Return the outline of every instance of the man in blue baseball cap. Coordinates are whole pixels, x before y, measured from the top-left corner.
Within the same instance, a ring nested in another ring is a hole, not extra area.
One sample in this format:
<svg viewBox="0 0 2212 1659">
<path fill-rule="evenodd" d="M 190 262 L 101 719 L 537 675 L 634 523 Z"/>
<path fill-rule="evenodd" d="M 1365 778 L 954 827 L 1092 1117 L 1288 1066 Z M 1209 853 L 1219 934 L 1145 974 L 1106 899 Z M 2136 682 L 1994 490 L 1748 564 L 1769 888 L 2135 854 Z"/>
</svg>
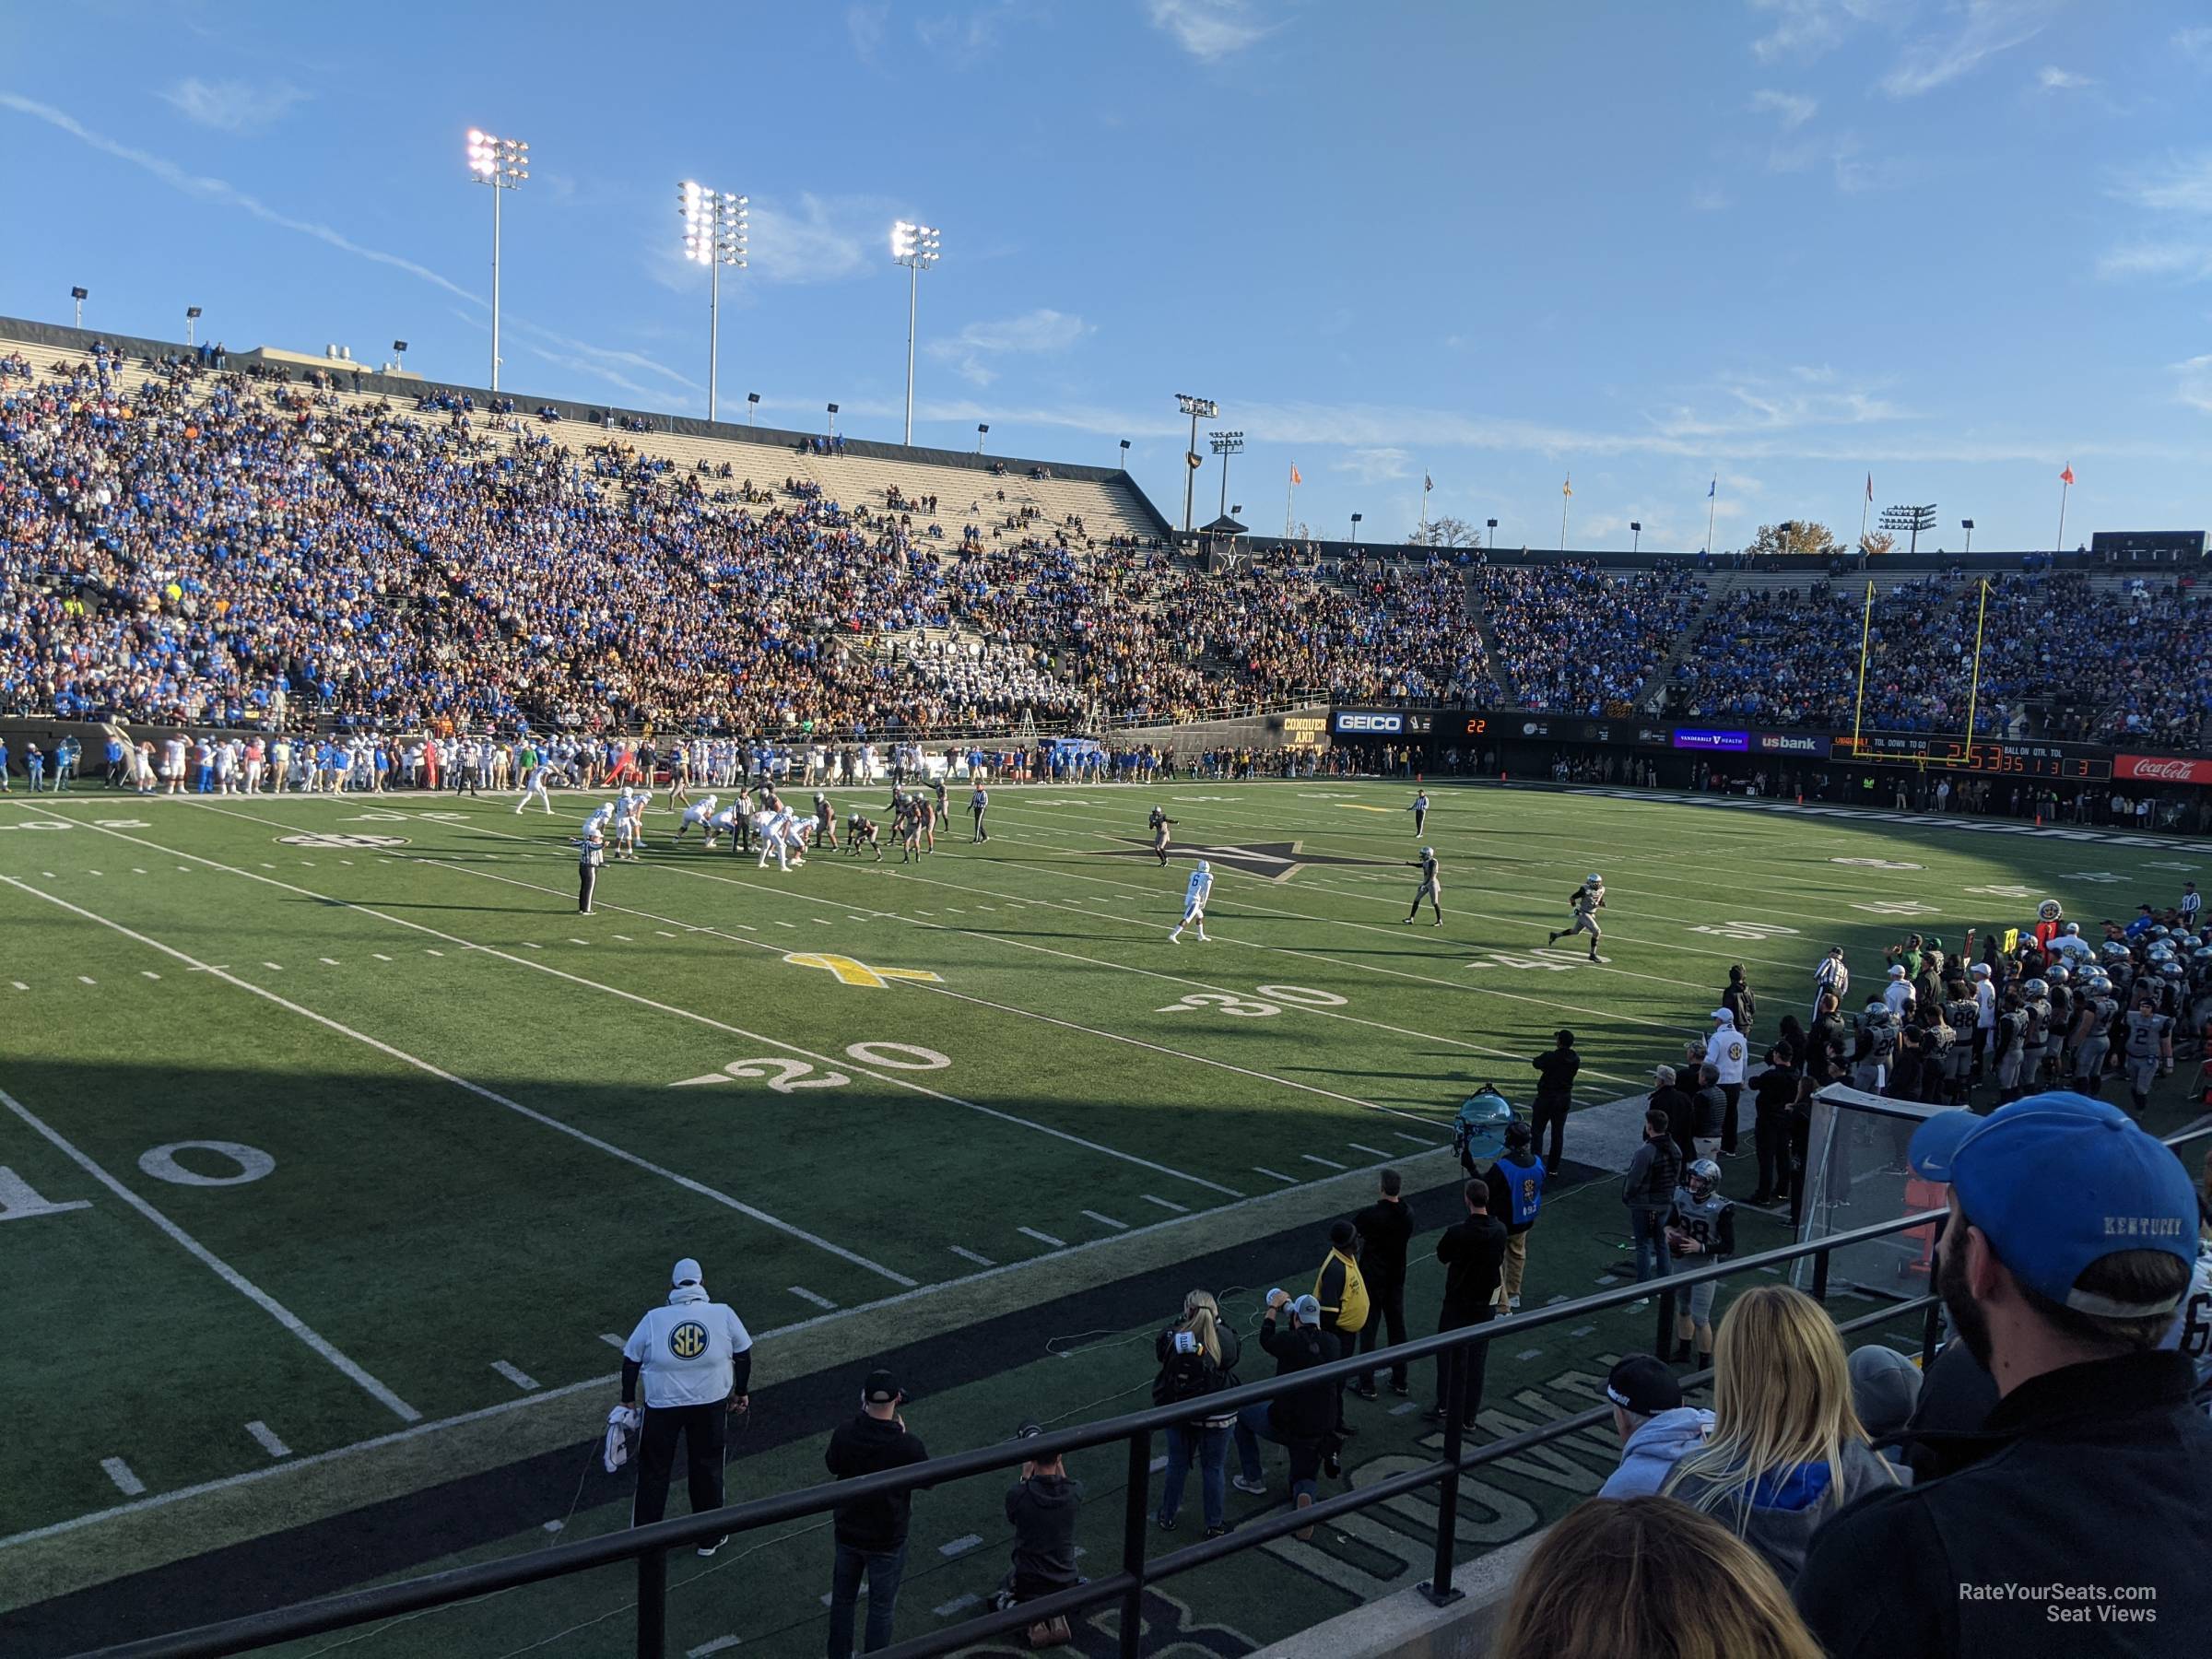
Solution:
<svg viewBox="0 0 2212 1659">
<path fill-rule="evenodd" d="M 2189 1359 L 2160 1347 L 2189 1289 L 2200 1221 L 2196 1195 L 2179 1159 L 2116 1106 L 2059 1091 L 2015 1101 L 1984 1117 L 1959 1109 L 1927 1120 L 1913 1135 L 1909 1159 L 1922 1178 L 1948 1184 L 1949 1217 L 1937 1249 L 1935 1283 L 1960 1339 L 1994 1377 L 2000 1396 L 1981 1434 L 1982 1455 L 1955 1474 L 1853 1503 L 1817 1534 L 1793 1594 L 1829 1655 L 2087 1653 L 2201 1654 L 2212 1612 L 2212 1422 L 2192 1401 Z"/>
</svg>

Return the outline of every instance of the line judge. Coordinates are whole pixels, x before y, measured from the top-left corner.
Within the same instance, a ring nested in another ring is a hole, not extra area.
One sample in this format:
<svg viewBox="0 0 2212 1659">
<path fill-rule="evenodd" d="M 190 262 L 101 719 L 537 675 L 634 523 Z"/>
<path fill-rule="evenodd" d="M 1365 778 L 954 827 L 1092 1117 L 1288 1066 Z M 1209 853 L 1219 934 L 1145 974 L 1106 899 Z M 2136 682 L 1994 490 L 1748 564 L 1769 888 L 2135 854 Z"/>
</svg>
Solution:
<svg viewBox="0 0 2212 1659">
<path fill-rule="evenodd" d="M 709 1299 L 698 1261 L 688 1257 L 675 1263 L 666 1305 L 651 1310 L 641 1320 L 623 1347 L 622 1404 L 631 1408 L 642 1377 L 645 1408 L 638 1454 L 639 1478 L 633 1507 L 633 1525 L 643 1526 L 663 1519 L 679 1435 L 686 1444 L 690 1505 L 695 1514 L 723 1507 L 727 1417 L 747 1411 L 752 1339 L 732 1307 Z M 712 1557 L 727 1536 L 700 1544 L 697 1554 Z"/>
</svg>

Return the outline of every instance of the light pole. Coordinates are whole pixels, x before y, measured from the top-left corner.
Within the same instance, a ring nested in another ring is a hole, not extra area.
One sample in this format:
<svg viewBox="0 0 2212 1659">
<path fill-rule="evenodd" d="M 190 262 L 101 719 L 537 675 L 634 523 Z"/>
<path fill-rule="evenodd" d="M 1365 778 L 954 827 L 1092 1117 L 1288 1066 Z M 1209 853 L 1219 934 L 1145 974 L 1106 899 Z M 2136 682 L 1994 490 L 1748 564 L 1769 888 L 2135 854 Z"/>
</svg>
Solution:
<svg viewBox="0 0 2212 1659">
<path fill-rule="evenodd" d="M 1229 458 L 1241 452 L 1244 446 L 1243 435 L 1241 430 L 1229 431 L 1214 431 L 1209 433 L 1209 445 L 1215 454 L 1221 457 L 1221 491 L 1220 498 L 1221 516 L 1227 516 L 1227 481 L 1229 471 Z"/>
<path fill-rule="evenodd" d="M 1936 523 L 1936 504 L 1921 505 L 1898 505 L 1886 510 L 1879 515 L 1880 527 L 1893 535 L 1902 531 L 1909 535 L 1909 555 L 1916 553 L 1918 534 L 1934 529 Z"/>
<path fill-rule="evenodd" d="M 760 401 L 760 394 L 756 392 L 751 392 L 747 394 L 747 426 L 756 424 L 757 410 Z"/>
<path fill-rule="evenodd" d="M 1131 441 L 1122 439 L 1119 442 L 1119 458 L 1121 470 L 1125 473 L 1127 469 L 1131 446 Z"/>
<path fill-rule="evenodd" d="M 73 286 L 70 291 L 74 303 L 74 312 L 75 326 L 81 329 L 83 302 L 88 296 L 88 290 L 83 286 Z"/>
<path fill-rule="evenodd" d="M 497 392 L 500 384 L 500 202 L 503 193 L 518 188 L 528 178 L 529 145 L 523 141 L 506 139 L 472 128 L 467 135 L 467 163 L 474 181 L 492 188 L 493 229 L 490 390 Z"/>
<path fill-rule="evenodd" d="M 1631 521 L 1630 526 L 1632 533 L 1632 556 L 1640 549 L 1641 522 Z"/>
<path fill-rule="evenodd" d="M 1363 513 L 1355 511 L 1350 516 L 1351 530 L 1350 535 L 1350 539 L 1353 544 L 1357 545 L 1359 525 L 1363 518 Z"/>
<path fill-rule="evenodd" d="M 204 314 L 200 306 L 188 306 L 185 311 L 187 324 L 188 349 L 196 347 L 196 321 Z"/>
<path fill-rule="evenodd" d="M 979 423 L 976 429 L 978 436 L 976 453 L 979 456 L 982 453 L 984 445 L 983 441 L 990 429 L 987 423 Z"/>
<path fill-rule="evenodd" d="M 840 406 L 834 402 L 827 403 L 828 429 L 828 435 L 833 439 L 835 435 L 835 418 L 840 410 Z"/>
<path fill-rule="evenodd" d="M 911 446 L 913 406 L 915 332 L 919 272 L 935 264 L 941 256 L 941 238 L 939 229 L 902 219 L 893 226 L 891 244 L 895 264 L 906 266 L 910 272 L 910 298 L 904 431 L 903 442 Z"/>
<path fill-rule="evenodd" d="M 1971 534 L 1975 526 L 1974 521 L 1970 518 L 1960 520 L 1962 529 L 1965 533 L 1965 553 L 1971 557 Z"/>
<path fill-rule="evenodd" d="M 408 342 L 403 339 L 396 339 L 392 343 L 394 354 L 394 370 L 404 369 L 404 354 L 409 348 Z"/>
<path fill-rule="evenodd" d="M 711 268 L 709 421 L 715 421 L 717 414 L 719 310 L 719 272 L 724 265 L 744 268 L 747 261 L 748 196 L 708 190 L 690 180 L 679 183 L 679 210 L 684 225 L 684 253 L 687 260 Z"/>
<path fill-rule="evenodd" d="M 1494 552 L 1496 536 L 1495 533 L 1499 524 L 1499 521 L 1493 517 L 1486 520 L 1486 527 L 1489 534 L 1489 546 Z"/>
<path fill-rule="evenodd" d="M 1183 533 L 1189 535 L 1193 526 L 1193 497 L 1195 472 L 1202 463 L 1195 447 L 1197 425 L 1201 418 L 1218 418 L 1218 406 L 1212 399 L 1177 393 L 1176 398 L 1180 411 L 1191 418 L 1190 444 L 1186 450 L 1186 483 Z"/>
</svg>

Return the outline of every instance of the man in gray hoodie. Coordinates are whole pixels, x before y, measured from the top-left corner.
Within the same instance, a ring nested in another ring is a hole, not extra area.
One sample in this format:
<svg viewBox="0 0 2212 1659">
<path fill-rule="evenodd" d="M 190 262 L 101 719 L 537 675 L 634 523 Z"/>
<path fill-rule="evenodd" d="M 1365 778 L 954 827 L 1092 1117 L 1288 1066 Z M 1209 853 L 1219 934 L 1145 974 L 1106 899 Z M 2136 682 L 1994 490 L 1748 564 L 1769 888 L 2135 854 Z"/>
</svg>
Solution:
<svg viewBox="0 0 2212 1659">
<path fill-rule="evenodd" d="M 1657 1494 L 1675 1464 L 1700 1444 L 1714 1420 L 1712 1411 L 1684 1406 L 1680 1386 L 1670 1368 L 1654 1355 L 1641 1352 L 1618 1361 L 1607 1376 L 1606 1390 L 1622 1444 L 1621 1463 L 1600 1488 L 1598 1497 L 1618 1499 Z"/>
</svg>

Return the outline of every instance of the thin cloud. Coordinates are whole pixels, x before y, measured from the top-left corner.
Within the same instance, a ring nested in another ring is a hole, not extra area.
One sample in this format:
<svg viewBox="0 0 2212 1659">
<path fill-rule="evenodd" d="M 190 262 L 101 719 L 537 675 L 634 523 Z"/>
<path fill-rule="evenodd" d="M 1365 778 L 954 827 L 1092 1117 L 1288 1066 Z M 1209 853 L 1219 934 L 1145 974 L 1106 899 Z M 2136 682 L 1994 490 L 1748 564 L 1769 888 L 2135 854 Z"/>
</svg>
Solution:
<svg viewBox="0 0 2212 1659">
<path fill-rule="evenodd" d="M 2177 380 L 2176 394 L 2179 401 L 2204 411 L 2212 412 L 2212 355 L 2201 355 L 2173 366 Z"/>
<path fill-rule="evenodd" d="M 257 130 L 275 123 L 293 107 L 310 99 L 311 94 L 288 83 L 263 85 L 236 80 L 211 82 L 187 76 L 159 95 L 190 120 L 204 126 L 236 134 Z"/>
<path fill-rule="evenodd" d="M 2212 150 L 2187 157 L 2175 157 L 2123 179 L 2113 193 L 2121 199 L 2147 211 L 2198 216 L 2212 215 Z"/>
<path fill-rule="evenodd" d="M 1068 350 L 1096 328 L 1079 317 L 1045 307 L 1012 318 L 967 324 L 955 336 L 932 342 L 926 350 L 935 359 L 955 362 L 963 376 L 981 387 L 988 385 L 998 377 L 989 359 L 1013 355 L 1030 356 L 1053 355 Z"/>
<path fill-rule="evenodd" d="M 803 193 L 791 206 L 756 196 L 750 206 L 749 268 L 765 280 L 803 284 L 840 280 L 858 275 L 877 263 L 871 256 L 880 246 L 882 261 L 888 262 L 888 232 L 896 212 L 888 202 L 873 197 L 827 197 Z"/>
<path fill-rule="evenodd" d="M 889 14 L 888 4 L 850 6 L 844 13 L 847 31 L 856 54 L 865 62 L 874 64 L 884 42 Z"/>
<path fill-rule="evenodd" d="M 1763 88 L 1753 95 L 1750 104 L 1752 112 L 1773 113 L 1778 117 L 1783 131 L 1794 131 L 1812 119 L 1818 108 L 1818 100 L 1808 96 Z"/>
<path fill-rule="evenodd" d="M 2056 92 L 2086 88 L 2098 84 L 2093 78 L 2053 65 L 2045 65 L 2039 71 L 2034 83 L 2036 89 L 2044 92 Z"/>
<path fill-rule="evenodd" d="M 0 92 L 0 107 L 40 120 L 95 149 L 142 169 L 182 194 L 202 201 L 237 208 L 265 221 L 322 241 L 347 253 L 406 272 L 462 299 L 482 305 L 481 297 L 429 268 L 407 258 L 359 244 L 330 226 L 281 212 L 222 179 L 192 173 L 167 159 L 123 144 L 88 128 L 60 109 L 9 92 Z"/>
<path fill-rule="evenodd" d="M 1246 49 L 1274 31 L 1276 26 L 1260 22 L 1248 0 L 1149 0 L 1148 14 L 1152 26 L 1168 33 L 1184 51 L 1204 63 L 1214 63 Z"/>
<path fill-rule="evenodd" d="M 1816 57 L 1839 45 L 1852 27 L 1876 18 L 1883 8 L 1878 0 L 1751 0 L 1751 9 L 1773 19 L 1769 32 L 1753 41 L 1750 51 L 1760 63 Z"/>
<path fill-rule="evenodd" d="M 2202 242 L 2139 242 L 2108 251 L 2097 261 L 2096 275 L 2108 280 L 2151 277 L 2176 277 L 2193 281 L 2212 278 L 2212 246 Z"/>
<path fill-rule="evenodd" d="M 1971 72 L 1988 58 L 2028 41 L 2045 29 L 2063 0 L 1965 0 L 1963 22 L 1948 32 L 1924 35 L 1909 43 L 1895 65 L 1879 80 L 1880 88 L 1894 100 L 1916 97 L 1947 85 Z"/>
<path fill-rule="evenodd" d="M 2171 38 L 2171 44 L 2180 54 L 2200 63 L 2212 63 L 2212 27 L 2193 27 L 2179 30 Z"/>
<path fill-rule="evenodd" d="M 1410 453 L 1405 449 L 1394 446 L 1351 448 L 1341 461 L 1332 464 L 1332 470 L 1350 474 L 1366 485 L 1410 477 Z"/>
</svg>

